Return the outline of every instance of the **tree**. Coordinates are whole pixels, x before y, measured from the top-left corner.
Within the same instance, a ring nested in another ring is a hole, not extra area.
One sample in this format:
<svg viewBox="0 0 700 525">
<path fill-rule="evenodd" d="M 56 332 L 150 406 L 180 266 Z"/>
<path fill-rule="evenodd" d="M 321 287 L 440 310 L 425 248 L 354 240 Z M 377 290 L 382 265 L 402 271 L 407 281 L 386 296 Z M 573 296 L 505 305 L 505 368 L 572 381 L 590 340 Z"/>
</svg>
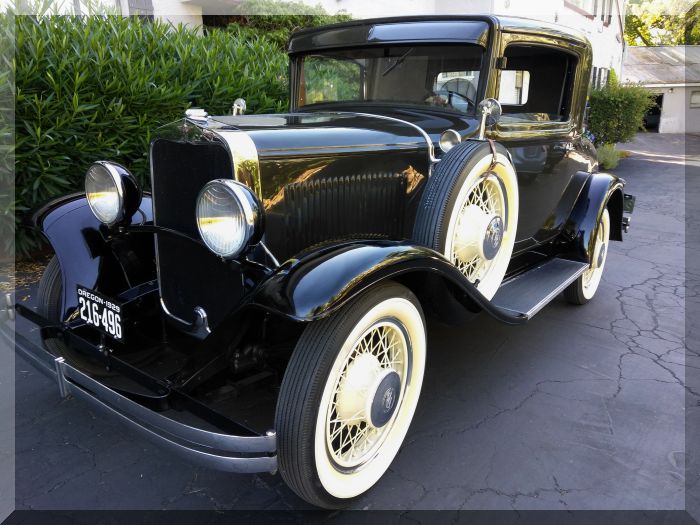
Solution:
<svg viewBox="0 0 700 525">
<path fill-rule="evenodd" d="M 628 4 L 625 22 L 625 39 L 628 45 L 637 46 L 682 45 L 693 45 L 700 44 L 700 3 L 687 0 L 636 0 Z"/>
</svg>

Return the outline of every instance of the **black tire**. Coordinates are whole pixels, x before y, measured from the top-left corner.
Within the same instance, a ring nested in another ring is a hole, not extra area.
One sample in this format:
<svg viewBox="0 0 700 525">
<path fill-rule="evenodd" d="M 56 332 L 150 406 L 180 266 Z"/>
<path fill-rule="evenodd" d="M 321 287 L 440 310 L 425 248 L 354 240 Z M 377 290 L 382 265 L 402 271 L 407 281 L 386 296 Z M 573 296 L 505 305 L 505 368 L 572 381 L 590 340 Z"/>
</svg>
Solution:
<svg viewBox="0 0 700 525">
<path fill-rule="evenodd" d="M 37 298 L 38 311 L 43 316 L 57 324 L 61 323 L 62 308 L 63 278 L 60 264 L 57 257 L 53 256 L 44 271 L 38 285 Z M 57 357 L 64 357 L 74 366 L 95 376 L 112 376 L 100 363 L 91 360 L 67 347 L 62 340 L 55 338 L 43 339 L 43 344 L 49 352 Z"/>
<path fill-rule="evenodd" d="M 426 184 L 417 212 L 412 238 L 418 243 L 445 254 L 447 233 L 450 216 L 458 198 L 460 190 L 476 165 L 486 157 L 491 158 L 493 154 L 489 142 L 471 140 L 457 145 L 444 155 Z M 473 317 L 473 313 L 465 309 L 462 302 L 457 299 L 448 285 L 441 279 L 435 277 L 427 288 L 426 302 L 432 314 L 444 324 L 458 325 Z M 502 145 L 495 143 L 496 152 L 508 158 L 507 150 Z M 515 224 L 517 224 L 517 192 L 515 198 Z M 517 182 L 511 182 L 517 191 Z M 516 178 L 513 170 L 512 179 Z M 512 245 L 508 248 L 512 251 Z"/>
<path fill-rule="evenodd" d="M 317 419 L 322 402 L 323 392 L 339 352 L 349 335 L 365 315 L 375 306 L 389 299 L 399 298 L 409 300 L 420 314 L 423 332 L 425 334 L 425 323 L 419 302 L 411 291 L 398 283 L 387 282 L 379 285 L 361 295 L 332 316 L 308 325 L 297 343 L 284 376 L 277 404 L 275 423 L 277 438 L 279 472 L 291 489 L 304 500 L 318 507 L 332 509 L 345 507 L 361 495 L 347 498 L 339 498 L 330 494 L 323 485 L 318 472 L 314 450 Z M 423 358 L 417 385 L 419 390 L 422 377 Z"/>
<path fill-rule="evenodd" d="M 583 295 L 582 284 L 582 280 L 580 276 L 564 290 L 564 296 L 567 302 L 574 305 L 582 305 L 586 304 L 589 300 Z"/>
</svg>

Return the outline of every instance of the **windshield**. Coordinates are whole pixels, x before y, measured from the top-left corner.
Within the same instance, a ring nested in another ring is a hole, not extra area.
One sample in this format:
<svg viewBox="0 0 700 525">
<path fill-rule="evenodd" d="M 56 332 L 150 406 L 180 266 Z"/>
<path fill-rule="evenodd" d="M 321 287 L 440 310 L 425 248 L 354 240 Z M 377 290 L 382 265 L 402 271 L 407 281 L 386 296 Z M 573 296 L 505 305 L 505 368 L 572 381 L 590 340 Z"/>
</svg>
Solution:
<svg viewBox="0 0 700 525">
<path fill-rule="evenodd" d="M 463 113 L 474 113 L 483 49 L 474 45 L 443 45 L 439 46 L 399 46 L 352 49 L 309 54 L 301 57 L 297 103 L 300 107 L 323 103 L 342 102 L 364 102 L 402 104 L 437 107 Z"/>
</svg>

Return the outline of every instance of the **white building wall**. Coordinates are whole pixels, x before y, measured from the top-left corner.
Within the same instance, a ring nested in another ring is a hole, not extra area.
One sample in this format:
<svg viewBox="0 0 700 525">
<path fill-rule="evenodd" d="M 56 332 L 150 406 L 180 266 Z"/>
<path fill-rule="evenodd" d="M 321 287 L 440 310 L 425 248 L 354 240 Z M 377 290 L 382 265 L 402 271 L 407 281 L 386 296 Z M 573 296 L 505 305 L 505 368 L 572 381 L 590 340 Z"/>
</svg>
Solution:
<svg viewBox="0 0 700 525">
<path fill-rule="evenodd" d="M 690 108 L 690 96 L 693 91 L 700 91 L 700 84 L 689 84 L 684 88 L 685 94 L 685 133 L 700 133 L 700 107 Z"/>
<path fill-rule="evenodd" d="M 652 92 L 664 95 L 658 133 L 700 133 L 700 108 L 690 108 L 690 98 L 692 91 L 696 91 L 700 90 L 700 84 L 690 84 L 685 86 L 681 85 L 649 88 Z"/>
<path fill-rule="evenodd" d="M 663 102 L 658 131 L 661 133 L 683 133 L 685 128 L 685 88 L 681 87 L 675 87 L 671 88 L 664 88 L 654 91 L 658 93 L 663 93 Z"/>
<path fill-rule="evenodd" d="M 373 2 L 366 0 L 321 0 L 320 3 L 328 13 L 334 13 L 343 10 L 356 18 L 369 18 L 387 16 L 442 14 L 493 14 L 522 17 L 553 23 L 572 28 L 585 33 L 591 42 L 593 50 L 593 66 L 607 70 L 614 69 L 620 77 L 622 71 L 624 46 L 622 21 L 620 15 L 624 21 L 625 0 L 612 0 L 612 16 L 609 24 L 605 24 L 597 12 L 593 19 L 567 6 L 566 0 L 386 0 L 382 2 Z M 310 5 L 317 5 L 319 0 L 302 0 Z"/>
<path fill-rule="evenodd" d="M 152 0 L 153 12 L 154 16 L 168 21 L 175 25 L 181 24 L 192 26 L 202 26 L 202 6 L 184 2 L 180 0 Z"/>
<path fill-rule="evenodd" d="M 332 14 L 343 11 L 358 19 L 397 16 L 423 15 L 436 13 L 436 2 L 440 0 L 380 0 L 376 1 L 366 0 L 300 0 L 305 3 L 314 6 L 320 4 L 327 12 Z M 491 0 L 484 0 L 484 3 L 490 3 Z"/>
<path fill-rule="evenodd" d="M 622 70 L 623 56 L 623 29 L 618 14 L 618 7 L 624 8 L 624 4 L 618 4 L 613 1 L 611 22 L 606 25 L 597 12 L 593 19 L 567 6 L 565 0 L 493 0 L 493 10 L 494 14 L 522 17 L 554 23 L 583 32 L 591 42 L 593 51 L 593 66 L 598 68 L 615 69 L 619 76 Z"/>
</svg>

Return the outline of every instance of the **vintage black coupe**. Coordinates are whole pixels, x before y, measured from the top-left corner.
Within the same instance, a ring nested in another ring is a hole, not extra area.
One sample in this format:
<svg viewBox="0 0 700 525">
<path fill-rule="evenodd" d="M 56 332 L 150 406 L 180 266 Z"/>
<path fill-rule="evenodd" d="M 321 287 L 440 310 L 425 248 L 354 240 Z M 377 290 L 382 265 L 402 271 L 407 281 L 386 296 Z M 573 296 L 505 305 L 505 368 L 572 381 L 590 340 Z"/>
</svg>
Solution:
<svg viewBox="0 0 700 525">
<path fill-rule="evenodd" d="M 233 472 L 278 472 L 300 497 L 320 507 L 336 508 L 369 490 L 382 476 L 400 449 L 418 402 L 427 354 L 425 313 L 445 323 L 458 323 L 481 311 L 508 324 L 524 323 L 561 292 L 572 304 L 585 304 L 596 294 L 611 240 L 622 240 L 634 198 L 623 194 L 624 180 L 599 172 L 595 149 L 584 133 L 584 113 L 591 70 L 591 46 L 583 34 L 529 20 L 484 16 L 443 16 L 362 20 L 297 32 L 289 41 L 291 106 L 288 114 L 245 115 L 245 101 L 236 100 L 230 115 L 210 116 L 202 109 L 189 110 L 185 118 L 158 131 L 150 146 L 151 188 L 145 193 L 125 166 L 98 160 L 86 171 L 85 192 L 55 200 L 36 212 L 33 221 L 56 252 L 39 284 L 36 310 L 8 300 L 7 317 L 19 314 L 40 328 L 43 347 L 18 330 L 16 349 L 58 380 L 61 395 L 79 398 L 197 463 Z"/>
</svg>

